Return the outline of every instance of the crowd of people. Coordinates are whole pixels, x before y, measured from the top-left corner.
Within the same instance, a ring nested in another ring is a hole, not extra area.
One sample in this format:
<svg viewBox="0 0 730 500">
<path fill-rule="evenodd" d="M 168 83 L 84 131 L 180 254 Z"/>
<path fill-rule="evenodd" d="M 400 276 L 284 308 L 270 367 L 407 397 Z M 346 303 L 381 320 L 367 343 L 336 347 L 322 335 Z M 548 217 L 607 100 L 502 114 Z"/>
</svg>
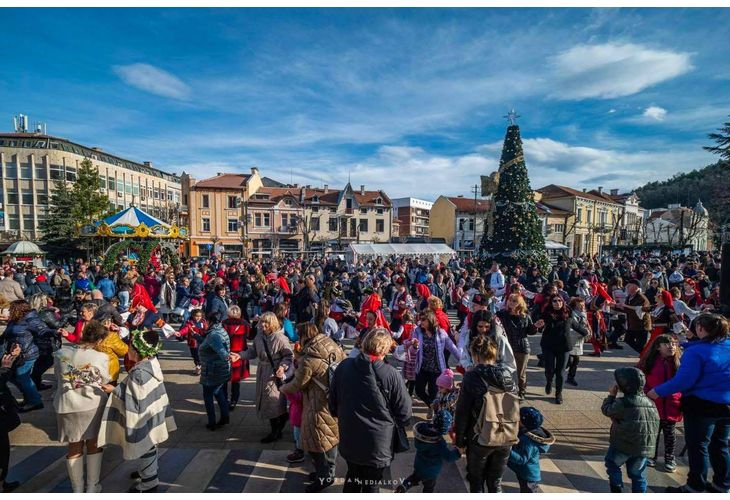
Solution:
<svg viewBox="0 0 730 500">
<path fill-rule="evenodd" d="M 720 313 L 720 259 L 710 253 L 674 256 L 625 253 L 606 257 L 563 258 L 545 273 L 533 265 L 508 269 L 495 262 L 485 271 L 469 258 L 438 262 L 416 258 L 380 259 L 354 264 L 322 257 L 307 260 L 207 258 L 184 259 L 176 267 L 156 260 L 146 269 L 138 269 L 134 262 L 121 258 L 112 271 L 81 261 L 42 268 L 5 265 L 0 286 L 4 352 L 0 374 L 0 465 L 3 491 L 13 491 L 19 484 L 7 481 L 10 446 L 8 435 L 28 413 L 44 408 L 41 392 L 53 389 L 59 441 L 68 446 L 67 467 L 73 492 L 98 492 L 104 445 L 121 445 L 125 459 L 138 461 L 130 492 L 156 492 L 158 449 L 176 427 L 159 360 L 166 342 L 187 342 L 193 375 L 198 376 L 210 433 L 226 426 L 241 397 L 241 382 L 250 376 L 255 361 L 255 415 L 271 425 L 261 444 L 282 440 L 288 423 L 292 431 L 289 463 L 312 462 L 307 492 L 319 492 L 335 484 L 335 464 L 338 454 L 348 463 L 344 492 L 375 492 L 386 486 L 400 493 L 419 485 L 432 492 L 444 463 L 465 458 L 470 492 L 499 492 L 506 468 L 515 471 L 522 493 L 540 490 L 540 458 L 555 441 L 540 412 L 528 403 L 527 367 L 532 359 L 545 371 L 545 393 L 559 406 L 579 383 L 580 359 L 586 342 L 592 347 L 591 357 L 628 347 L 637 353 L 635 366 L 618 368 L 601 410 L 612 422 L 605 460 L 611 491 L 623 491 L 621 468 L 625 464 L 634 492 L 646 492 L 646 467 L 658 467 L 660 439 L 663 435 L 663 471 L 674 473 L 677 424 L 682 421 L 690 471 L 682 492 L 730 491 L 730 343 L 727 320 Z M 397 484 L 385 485 L 383 477 L 395 454 L 415 448 L 414 472 Z M 415 400 L 426 406 L 426 418 L 413 425 L 413 441 L 408 438 Z M 532 357 L 530 336 L 539 336 L 540 353 Z M 7 383 L 16 386 L 23 399 L 18 403 Z"/>
</svg>

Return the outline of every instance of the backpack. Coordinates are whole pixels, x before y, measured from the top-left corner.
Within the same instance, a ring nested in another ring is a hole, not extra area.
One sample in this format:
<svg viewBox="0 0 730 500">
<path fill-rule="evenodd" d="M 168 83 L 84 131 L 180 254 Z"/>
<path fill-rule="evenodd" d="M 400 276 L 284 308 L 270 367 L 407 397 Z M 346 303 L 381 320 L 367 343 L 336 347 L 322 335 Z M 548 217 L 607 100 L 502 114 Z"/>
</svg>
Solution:
<svg viewBox="0 0 730 500">
<path fill-rule="evenodd" d="M 334 378 L 334 374 L 340 362 L 336 361 L 337 357 L 337 352 L 332 352 L 328 359 L 320 358 L 327 364 L 327 368 L 325 372 L 327 379 L 327 383 L 326 385 L 321 382 L 316 378 L 312 376 L 312 381 L 321 389 L 325 392 L 325 395 L 329 396 L 329 393 L 332 387 Z"/>
<path fill-rule="evenodd" d="M 495 388 L 489 387 L 488 391 L 484 394 L 482 407 L 474 429 L 479 444 L 483 446 L 497 447 L 517 444 L 520 417 L 519 408 L 519 399 L 516 395 Z"/>
</svg>

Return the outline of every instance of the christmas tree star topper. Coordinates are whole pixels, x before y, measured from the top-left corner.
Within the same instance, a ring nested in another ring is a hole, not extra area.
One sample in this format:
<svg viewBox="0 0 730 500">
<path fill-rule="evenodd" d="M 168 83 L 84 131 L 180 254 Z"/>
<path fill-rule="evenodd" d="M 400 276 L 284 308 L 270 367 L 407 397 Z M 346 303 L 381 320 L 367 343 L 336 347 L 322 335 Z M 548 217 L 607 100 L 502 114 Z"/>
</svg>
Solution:
<svg viewBox="0 0 730 500">
<path fill-rule="evenodd" d="M 514 107 L 503 117 L 505 118 L 509 121 L 510 125 L 516 125 L 516 122 L 517 118 L 520 118 L 520 115 L 518 115 L 514 108 Z"/>
</svg>

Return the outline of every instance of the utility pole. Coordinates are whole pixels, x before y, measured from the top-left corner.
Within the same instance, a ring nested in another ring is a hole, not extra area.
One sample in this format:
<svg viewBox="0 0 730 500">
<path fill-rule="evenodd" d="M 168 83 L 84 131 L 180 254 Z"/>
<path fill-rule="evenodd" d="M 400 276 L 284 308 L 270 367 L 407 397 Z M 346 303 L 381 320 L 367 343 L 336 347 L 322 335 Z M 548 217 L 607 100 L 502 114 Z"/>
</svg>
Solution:
<svg viewBox="0 0 730 500">
<path fill-rule="evenodd" d="M 474 193 L 474 203 L 473 212 L 474 216 L 473 235 L 473 245 L 472 256 L 476 255 L 477 236 L 477 198 L 479 191 L 479 187 L 476 183 L 472 188 L 472 192 Z"/>
</svg>

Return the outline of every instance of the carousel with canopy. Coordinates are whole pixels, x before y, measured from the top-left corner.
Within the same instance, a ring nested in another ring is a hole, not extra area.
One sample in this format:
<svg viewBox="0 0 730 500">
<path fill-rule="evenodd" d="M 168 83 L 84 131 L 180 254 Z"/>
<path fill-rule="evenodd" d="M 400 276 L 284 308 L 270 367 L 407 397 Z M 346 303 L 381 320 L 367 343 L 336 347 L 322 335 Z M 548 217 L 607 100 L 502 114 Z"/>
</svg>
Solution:
<svg viewBox="0 0 730 500">
<path fill-rule="evenodd" d="M 144 272 L 150 264 L 157 267 L 161 261 L 166 261 L 172 265 L 179 263 L 179 245 L 181 241 L 189 238 L 188 228 L 165 222 L 130 204 L 130 207 L 112 215 L 79 228 L 79 233 L 81 237 L 101 239 L 105 249 L 103 267 L 105 272 L 112 271 L 119 258 L 125 258 L 136 265 L 140 271 Z"/>
</svg>

